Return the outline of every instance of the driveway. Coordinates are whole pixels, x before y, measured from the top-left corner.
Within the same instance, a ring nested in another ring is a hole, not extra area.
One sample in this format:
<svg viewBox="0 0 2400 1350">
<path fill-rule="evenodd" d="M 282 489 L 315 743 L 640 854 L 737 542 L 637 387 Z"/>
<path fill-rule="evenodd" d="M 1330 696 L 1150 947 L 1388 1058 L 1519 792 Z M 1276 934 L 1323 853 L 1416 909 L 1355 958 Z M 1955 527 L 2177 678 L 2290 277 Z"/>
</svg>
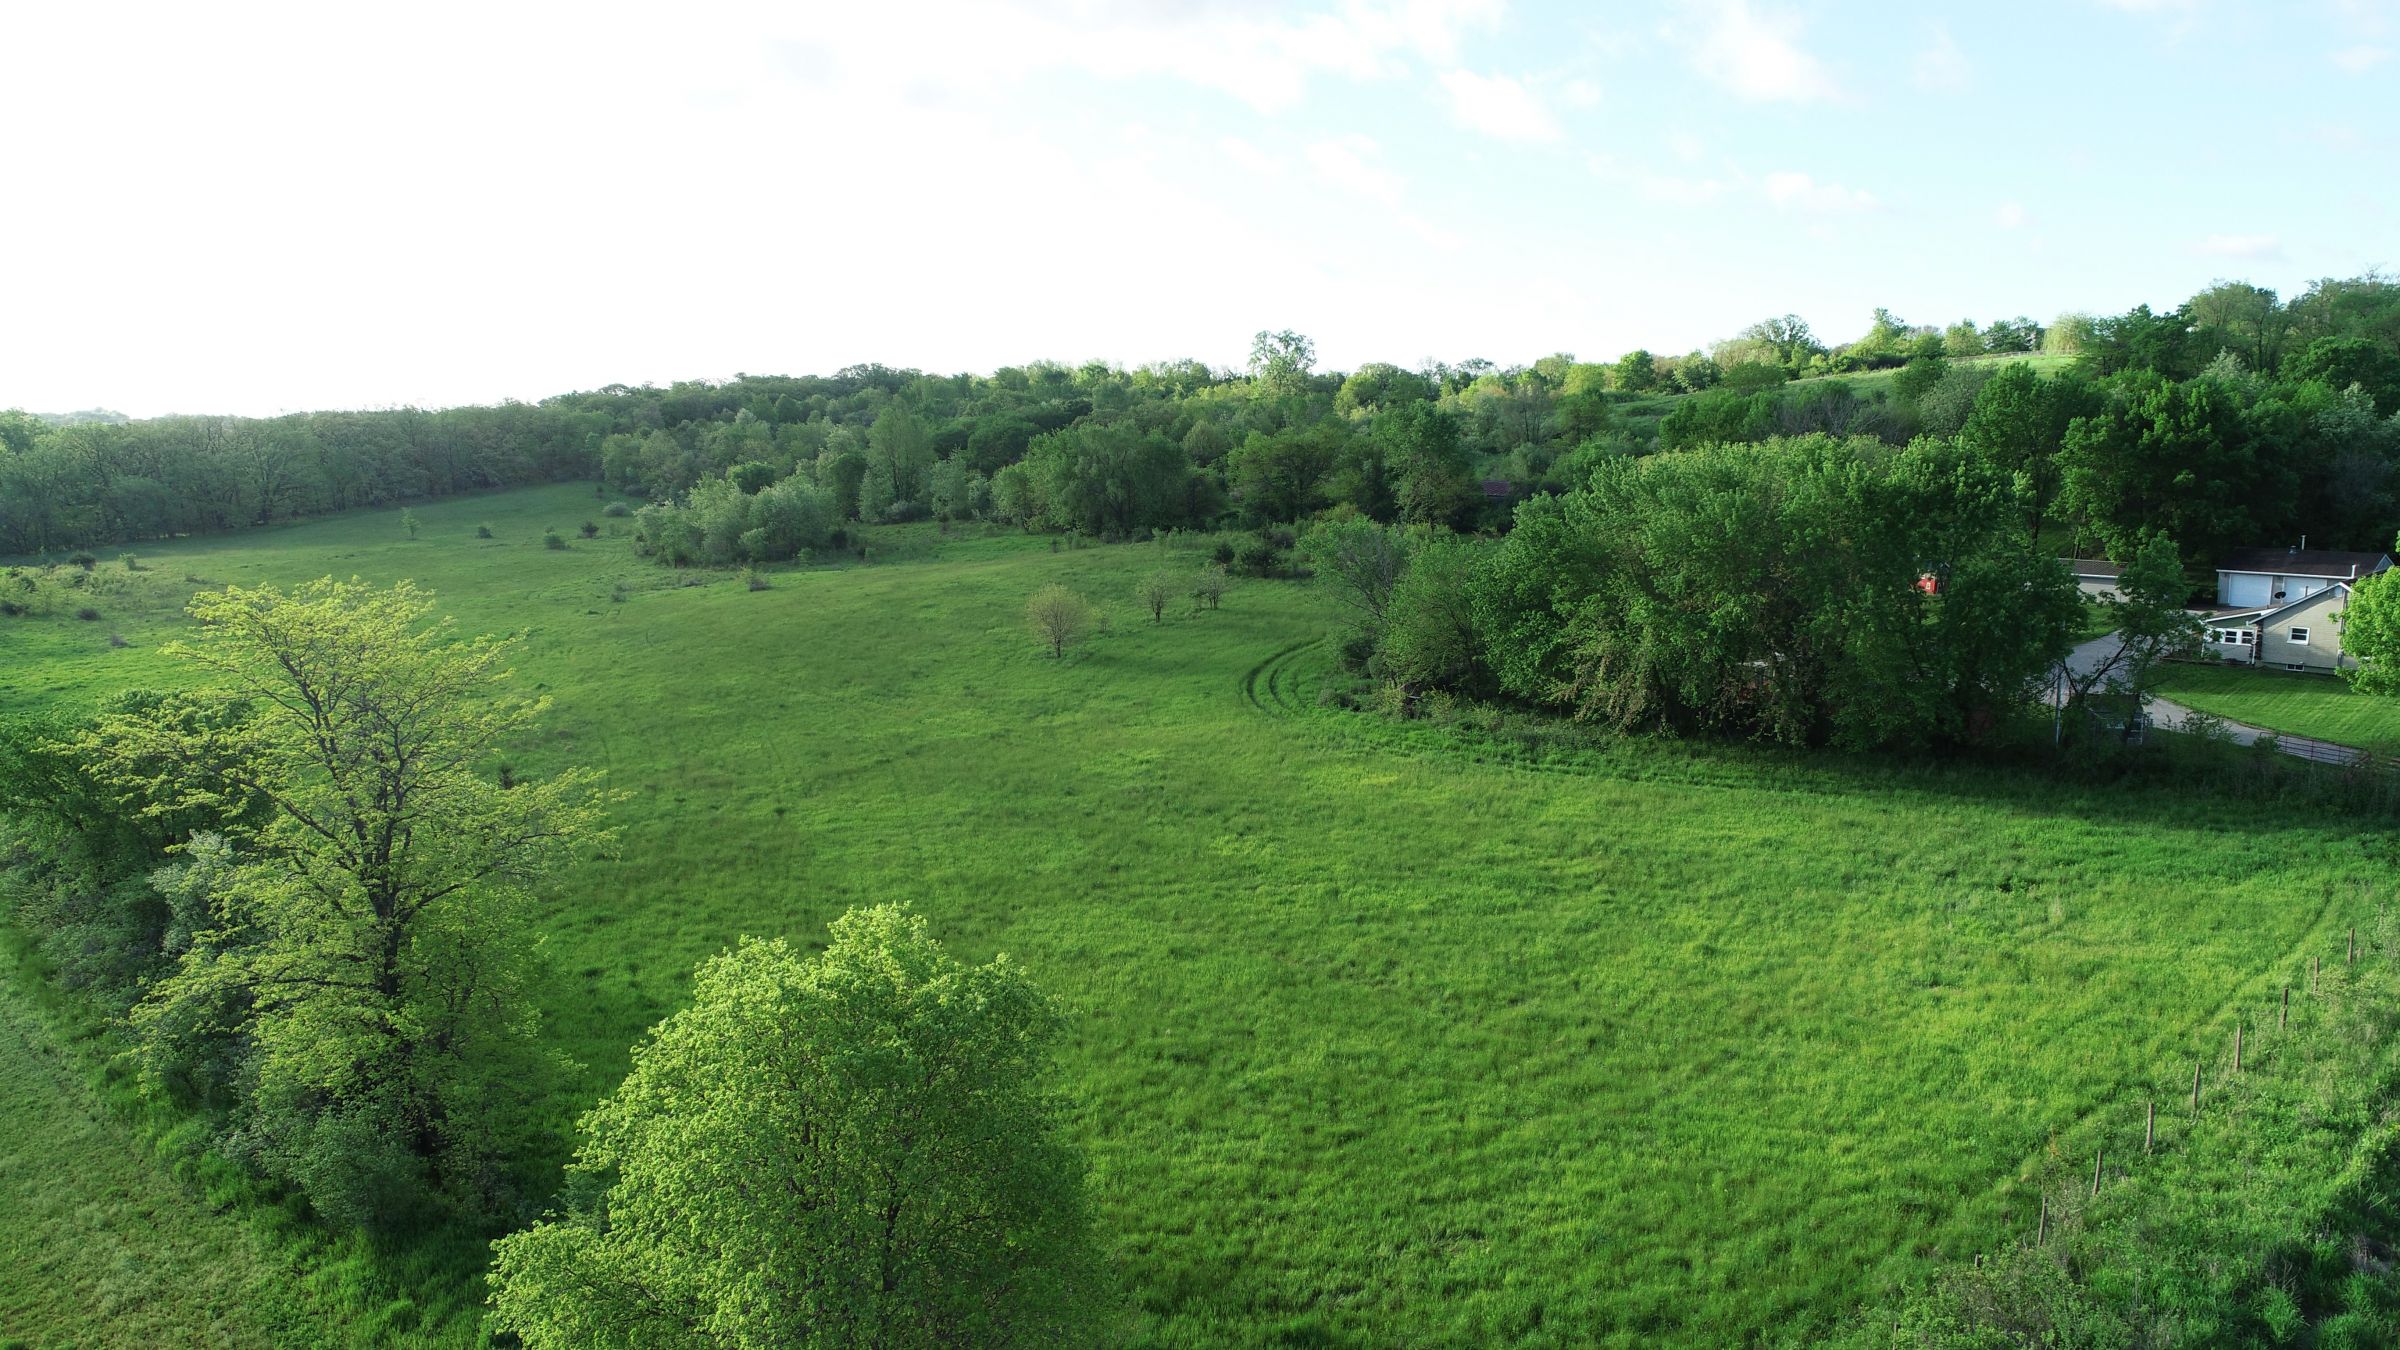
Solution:
<svg viewBox="0 0 2400 1350">
<path fill-rule="evenodd" d="M 2278 747 L 2285 753 L 2314 762 L 2339 763 L 2366 756 L 2361 750 L 2223 719 L 2215 719 L 2235 745 L 2248 746 L 2265 737 L 2275 737 Z M 2112 632 L 2075 646 L 2063 662 L 2079 683 L 2122 650 L 2118 636 Z M 2177 703 L 2153 696 L 2147 708 L 2154 725 L 2165 730 L 2183 730 L 2195 711 Z M 2054 684 L 2047 697 L 2054 703 L 2063 692 Z"/>
</svg>

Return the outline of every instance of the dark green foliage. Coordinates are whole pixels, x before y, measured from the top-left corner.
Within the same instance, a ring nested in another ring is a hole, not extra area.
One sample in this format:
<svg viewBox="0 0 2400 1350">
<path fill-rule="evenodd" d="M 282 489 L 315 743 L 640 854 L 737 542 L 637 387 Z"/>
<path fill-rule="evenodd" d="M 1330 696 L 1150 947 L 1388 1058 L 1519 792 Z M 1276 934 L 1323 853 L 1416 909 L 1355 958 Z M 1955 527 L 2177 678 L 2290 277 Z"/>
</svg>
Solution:
<svg viewBox="0 0 2400 1350">
<path fill-rule="evenodd" d="M 563 550 L 569 547 L 567 540 L 554 529 L 546 529 L 543 538 L 544 547 L 553 550 Z"/>
<path fill-rule="evenodd" d="M 2299 485 L 2285 443 L 2255 434 L 2235 391 L 2212 377 L 2177 383 L 2150 372 L 2126 377 L 2109 392 L 2099 413 L 2072 423 L 2059 453 L 2061 508 L 2078 516 L 2112 556 L 2123 556 L 2146 530 L 2175 536 L 2189 565 L 2205 572 L 2226 550 L 2280 537 L 2292 519 Z"/>
<path fill-rule="evenodd" d="M 2067 647 L 2080 619 L 2071 580 L 2017 533 L 2018 507 L 2009 483 L 1935 443 L 1886 458 L 1861 443 L 1812 438 L 1700 450 L 1602 465 L 1585 491 L 1520 509 L 1517 528 L 1476 575 L 1474 617 L 1488 668 L 1506 693 L 1620 727 L 1655 725 L 1720 730 L 1797 743 L 1904 744 L 1975 739 L 2023 701 Z"/>
</svg>

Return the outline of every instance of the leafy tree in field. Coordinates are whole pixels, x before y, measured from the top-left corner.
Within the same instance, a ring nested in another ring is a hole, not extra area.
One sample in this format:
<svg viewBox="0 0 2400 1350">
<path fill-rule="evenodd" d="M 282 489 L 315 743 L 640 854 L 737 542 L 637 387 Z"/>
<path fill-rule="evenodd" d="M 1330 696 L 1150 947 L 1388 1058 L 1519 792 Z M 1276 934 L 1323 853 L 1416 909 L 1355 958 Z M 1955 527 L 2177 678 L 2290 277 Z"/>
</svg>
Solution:
<svg viewBox="0 0 2400 1350">
<path fill-rule="evenodd" d="M 854 1347 L 1047 1346 L 1101 1341 L 1099 1265 L 1089 1231 L 1083 1166 L 1049 1086 L 1052 1053 L 1064 1026 L 1060 1009 L 1006 956 L 973 968 L 952 959 L 905 908 L 886 906 L 846 913 L 823 954 L 809 957 L 785 942 L 751 939 L 699 967 L 690 1008 L 665 1019 L 640 1048 L 625 1083 L 585 1116 L 575 1172 L 592 1183 L 593 1200 L 494 1244 L 493 1321 L 534 1350 L 594 1346 Z"/>
<path fill-rule="evenodd" d="M 1138 530 L 1181 525 L 1205 516 L 1195 472 L 1178 447 L 1160 436 L 1144 435 L 1125 425 L 1081 425 L 1038 438 L 1022 464 L 1030 492 L 1029 503 L 1039 508 L 1029 520 L 1054 528 L 1074 529 L 1105 538 L 1127 536 Z"/>
<path fill-rule="evenodd" d="M 1434 533 L 1417 544 L 1395 584 L 1379 624 L 1381 636 L 1376 649 L 1376 674 L 1407 687 L 1436 687 L 1474 693 L 1483 692 L 1481 643 L 1475 625 L 1473 589 L 1483 546 L 1471 538 Z"/>
<path fill-rule="evenodd" d="M 403 531 L 409 539 L 414 540 L 418 537 L 420 527 L 419 522 L 413 511 L 403 508 L 400 514 L 400 521 Z"/>
<path fill-rule="evenodd" d="M 1029 625 L 1055 658 L 1063 656 L 1064 650 L 1085 635 L 1097 623 L 1097 613 L 1087 600 L 1062 584 L 1052 583 L 1041 588 L 1029 600 L 1026 613 Z"/>
<path fill-rule="evenodd" d="M 1222 599 L 1230 585 L 1227 575 L 1221 567 L 1210 567 L 1202 570 L 1196 578 L 1193 593 L 1196 600 L 1203 608 L 1213 611 L 1221 606 Z"/>
<path fill-rule="evenodd" d="M 1362 628 L 1371 635 L 1381 630 L 1392 594 L 1408 564 L 1409 541 L 1401 531 L 1360 517 L 1328 521 L 1309 531 L 1301 540 L 1304 552 L 1328 581 L 1337 598 L 1354 611 Z"/>
<path fill-rule="evenodd" d="M 499 1200 L 516 1117 L 552 1060 L 536 1043 L 537 1016 L 526 991 L 537 956 L 530 889 L 567 857 L 603 839 L 596 775 L 579 769 L 505 788 L 478 775 L 476 765 L 534 724 L 547 703 L 499 698 L 510 641 L 459 638 L 448 622 L 431 623 L 432 598 L 404 581 L 387 590 L 325 579 L 287 594 L 272 588 L 202 593 L 190 605 L 200 636 L 167 650 L 194 665 L 210 686 L 165 710 L 119 711 L 101 719 L 82 745 L 96 771 L 161 812 L 204 810 L 228 821 L 231 854 L 195 901 L 189 948 L 133 1015 L 154 1082 L 158 1066 L 216 1059 L 221 1083 L 235 1095 L 239 1147 L 338 1222 L 365 1222 L 404 1213 L 430 1188 L 472 1207 Z"/>
<path fill-rule="evenodd" d="M 1179 577 L 1164 571 L 1155 571 L 1146 576 L 1137 584 L 1137 598 L 1151 614 L 1154 624 L 1163 621 L 1163 611 L 1176 593 Z"/>
<path fill-rule="evenodd" d="M 1742 333 L 1742 338 L 1760 343 L 1774 352 L 1776 361 L 1788 369 L 1797 370 L 1813 355 L 1823 350 L 1807 323 L 1796 315 L 1786 314 L 1753 324 Z"/>
</svg>

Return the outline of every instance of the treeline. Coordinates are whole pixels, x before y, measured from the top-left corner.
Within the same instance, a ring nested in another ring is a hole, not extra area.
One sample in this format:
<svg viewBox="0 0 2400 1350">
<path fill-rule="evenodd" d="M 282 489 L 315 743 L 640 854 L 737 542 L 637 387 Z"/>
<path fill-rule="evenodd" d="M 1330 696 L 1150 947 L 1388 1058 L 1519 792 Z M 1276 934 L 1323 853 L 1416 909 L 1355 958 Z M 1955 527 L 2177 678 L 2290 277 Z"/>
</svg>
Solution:
<svg viewBox="0 0 2400 1350">
<path fill-rule="evenodd" d="M 1971 741 L 2028 700 L 2077 633 L 2082 610 L 2073 578 L 2027 537 L 2010 480 L 1950 443 L 1929 440 L 1896 451 L 1871 440 L 1816 436 L 1607 462 L 1576 492 L 1525 503 L 1505 538 L 1488 540 L 1395 531 L 1363 521 L 1331 524 L 1308 537 L 1308 550 L 1362 614 L 1350 660 L 1409 699 L 1430 691 L 1544 707 L 1619 729 L 1660 728 L 1854 747 Z"/>
<path fill-rule="evenodd" d="M 1262 332 L 1241 372 L 1185 361 L 1139 366 L 1031 364 L 973 377 L 860 365 L 834 374 L 599 390 L 495 407 L 53 425 L 25 414 L 0 414 L 0 552 L 37 554 L 529 482 L 595 478 L 656 506 L 639 531 L 643 547 L 668 564 L 775 560 L 826 547 L 851 524 L 973 518 L 1111 537 L 1165 528 L 1291 524 L 1343 507 L 1379 521 L 1502 529 L 1516 501 L 1580 488 L 1601 462 L 1706 444 L 1819 434 L 1903 445 L 1923 435 L 1955 440 L 2023 483 L 2028 529 L 2064 520 L 2086 548 L 2124 549 L 2145 526 L 2171 531 L 2195 561 L 2226 545 L 2306 534 L 2320 545 L 2372 545 L 2389 532 L 2400 431 L 2400 285 L 2374 275 L 2320 282 L 2289 302 L 2240 282 L 2215 285 L 2170 312 L 1913 326 L 1881 309 L 1860 340 L 1828 347 L 1793 315 L 1767 320 L 1705 351 L 1587 363 L 1562 353 L 1508 368 L 1484 360 L 1320 373 L 1306 337 Z M 2074 359 L 2066 373 L 2043 378 L 2010 357 L 2036 348 Z"/>
</svg>

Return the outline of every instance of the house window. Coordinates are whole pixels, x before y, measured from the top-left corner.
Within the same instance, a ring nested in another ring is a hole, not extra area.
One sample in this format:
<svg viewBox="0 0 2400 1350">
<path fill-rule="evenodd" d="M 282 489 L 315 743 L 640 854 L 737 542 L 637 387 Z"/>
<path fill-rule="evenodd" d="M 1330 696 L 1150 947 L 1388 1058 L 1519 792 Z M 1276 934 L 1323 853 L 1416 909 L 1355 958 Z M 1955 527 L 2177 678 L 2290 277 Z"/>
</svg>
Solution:
<svg viewBox="0 0 2400 1350">
<path fill-rule="evenodd" d="M 2293 672 L 2303 672 L 2307 668 L 2301 663 L 2285 663 L 2285 670 Z"/>
<path fill-rule="evenodd" d="M 2306 644 L 2309 640 L 2309 634 L 2310 630 L 2306 627 L 2294 627 L 2289 630 L 2289 641 L 2296 644 Z"/>
</svg>

